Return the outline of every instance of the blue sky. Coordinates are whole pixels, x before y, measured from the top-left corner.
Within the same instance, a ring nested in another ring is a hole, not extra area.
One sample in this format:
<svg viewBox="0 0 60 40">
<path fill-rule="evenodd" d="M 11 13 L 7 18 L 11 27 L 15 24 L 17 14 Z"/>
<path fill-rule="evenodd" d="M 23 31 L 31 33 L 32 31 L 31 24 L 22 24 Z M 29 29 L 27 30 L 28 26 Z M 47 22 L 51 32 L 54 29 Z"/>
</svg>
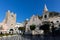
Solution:
<svg viewBox="0 0 60 40">
<path fill-rule="evenodd" d="M 49 11 L 53 11 L 60 12 L 60 0 L 0 0 L 0 22 L 2 22 L 5 17 L 7 10 L 11 10 L 9 11 L 16 13 L 17 17 L 16 21 L 17 19 L 17 22 L 23 22 L 26 18 L 30 18 L 33 14 L 38 15 L 36 14 L 41 15 L 42 15 L 44 7 L 44 4 L 46 4 Z"/>
</svg>

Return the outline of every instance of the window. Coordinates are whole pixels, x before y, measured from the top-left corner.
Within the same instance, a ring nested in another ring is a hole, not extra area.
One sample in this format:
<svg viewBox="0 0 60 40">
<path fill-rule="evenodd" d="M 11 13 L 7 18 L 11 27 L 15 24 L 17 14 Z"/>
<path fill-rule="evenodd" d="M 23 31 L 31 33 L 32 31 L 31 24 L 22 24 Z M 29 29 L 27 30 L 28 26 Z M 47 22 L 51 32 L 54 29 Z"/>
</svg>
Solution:
<svg viewBox="0 0 60 40">
<path fill-rule="evenodd" d="M 13 25 L 12 23 L 11 26 Z"/>
<path fill-rule="evenodd" d="M 45 15 L 44 18 L 47 18 L 47 15 Z"/>
<path fill-rule="evenodd" d="M 13 15 L 10 16 L 15 17 Z"/>
<path fill-rule="evenodd" d="M 55 21 L 58 23 L 60 21 Z"/>
</svg>

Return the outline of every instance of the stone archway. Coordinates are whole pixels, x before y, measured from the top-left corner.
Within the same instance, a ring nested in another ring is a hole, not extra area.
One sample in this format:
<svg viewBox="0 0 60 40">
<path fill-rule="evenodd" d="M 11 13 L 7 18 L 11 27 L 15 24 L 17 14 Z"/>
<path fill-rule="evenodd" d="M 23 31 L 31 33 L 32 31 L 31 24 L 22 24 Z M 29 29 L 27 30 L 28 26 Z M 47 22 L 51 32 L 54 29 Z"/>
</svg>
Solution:
<svg viewBox="0 0 60 40">
<path fill-rule="evenodd" d="M 13 29 L 8 30 L 11 32 L 8 33 L 13 34 L 14 29 L 13 31 Z"/>
</svg>

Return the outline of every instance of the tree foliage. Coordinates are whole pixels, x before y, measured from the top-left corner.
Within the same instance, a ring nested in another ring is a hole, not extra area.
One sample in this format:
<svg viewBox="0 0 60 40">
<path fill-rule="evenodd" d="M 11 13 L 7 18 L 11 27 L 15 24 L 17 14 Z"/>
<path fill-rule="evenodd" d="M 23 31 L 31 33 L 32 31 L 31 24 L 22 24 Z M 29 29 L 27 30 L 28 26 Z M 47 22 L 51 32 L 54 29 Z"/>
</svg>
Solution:
<svg viewBox="0 0 60 40">
<path fill-rule="evenodd" d="M 32 24 L 34 25 L 30 25 L 30 29 L 33 30 L 35 30 L 36 26 L 37 25 Z"/>
<path fill-rule="evenodd" d="M 45 24 L 41 26 L 40 29 L 45 30 L 49 30 L 49 26 L 51 26 L 49 24 Z"/>
<path fill-rule="evenodd" d="M 25 30 L 25 27 L 19 27 L 18 30 Z"/>
</svg>

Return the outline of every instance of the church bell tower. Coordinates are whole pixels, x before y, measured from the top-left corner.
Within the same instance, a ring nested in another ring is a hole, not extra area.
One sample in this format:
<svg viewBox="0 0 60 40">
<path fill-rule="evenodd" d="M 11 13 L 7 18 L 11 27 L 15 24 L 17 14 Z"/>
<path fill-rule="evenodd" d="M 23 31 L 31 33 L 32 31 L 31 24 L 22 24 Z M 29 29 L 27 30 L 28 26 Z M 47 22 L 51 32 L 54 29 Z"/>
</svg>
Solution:
<svg viewBox="0 0 60 40">
<path fill-rule="evenodd" d="M 48 21 L 49 15 L 49 14 L 46 4 L 45 4 L 43 12 L 43 21 Z"/>
</svg>

